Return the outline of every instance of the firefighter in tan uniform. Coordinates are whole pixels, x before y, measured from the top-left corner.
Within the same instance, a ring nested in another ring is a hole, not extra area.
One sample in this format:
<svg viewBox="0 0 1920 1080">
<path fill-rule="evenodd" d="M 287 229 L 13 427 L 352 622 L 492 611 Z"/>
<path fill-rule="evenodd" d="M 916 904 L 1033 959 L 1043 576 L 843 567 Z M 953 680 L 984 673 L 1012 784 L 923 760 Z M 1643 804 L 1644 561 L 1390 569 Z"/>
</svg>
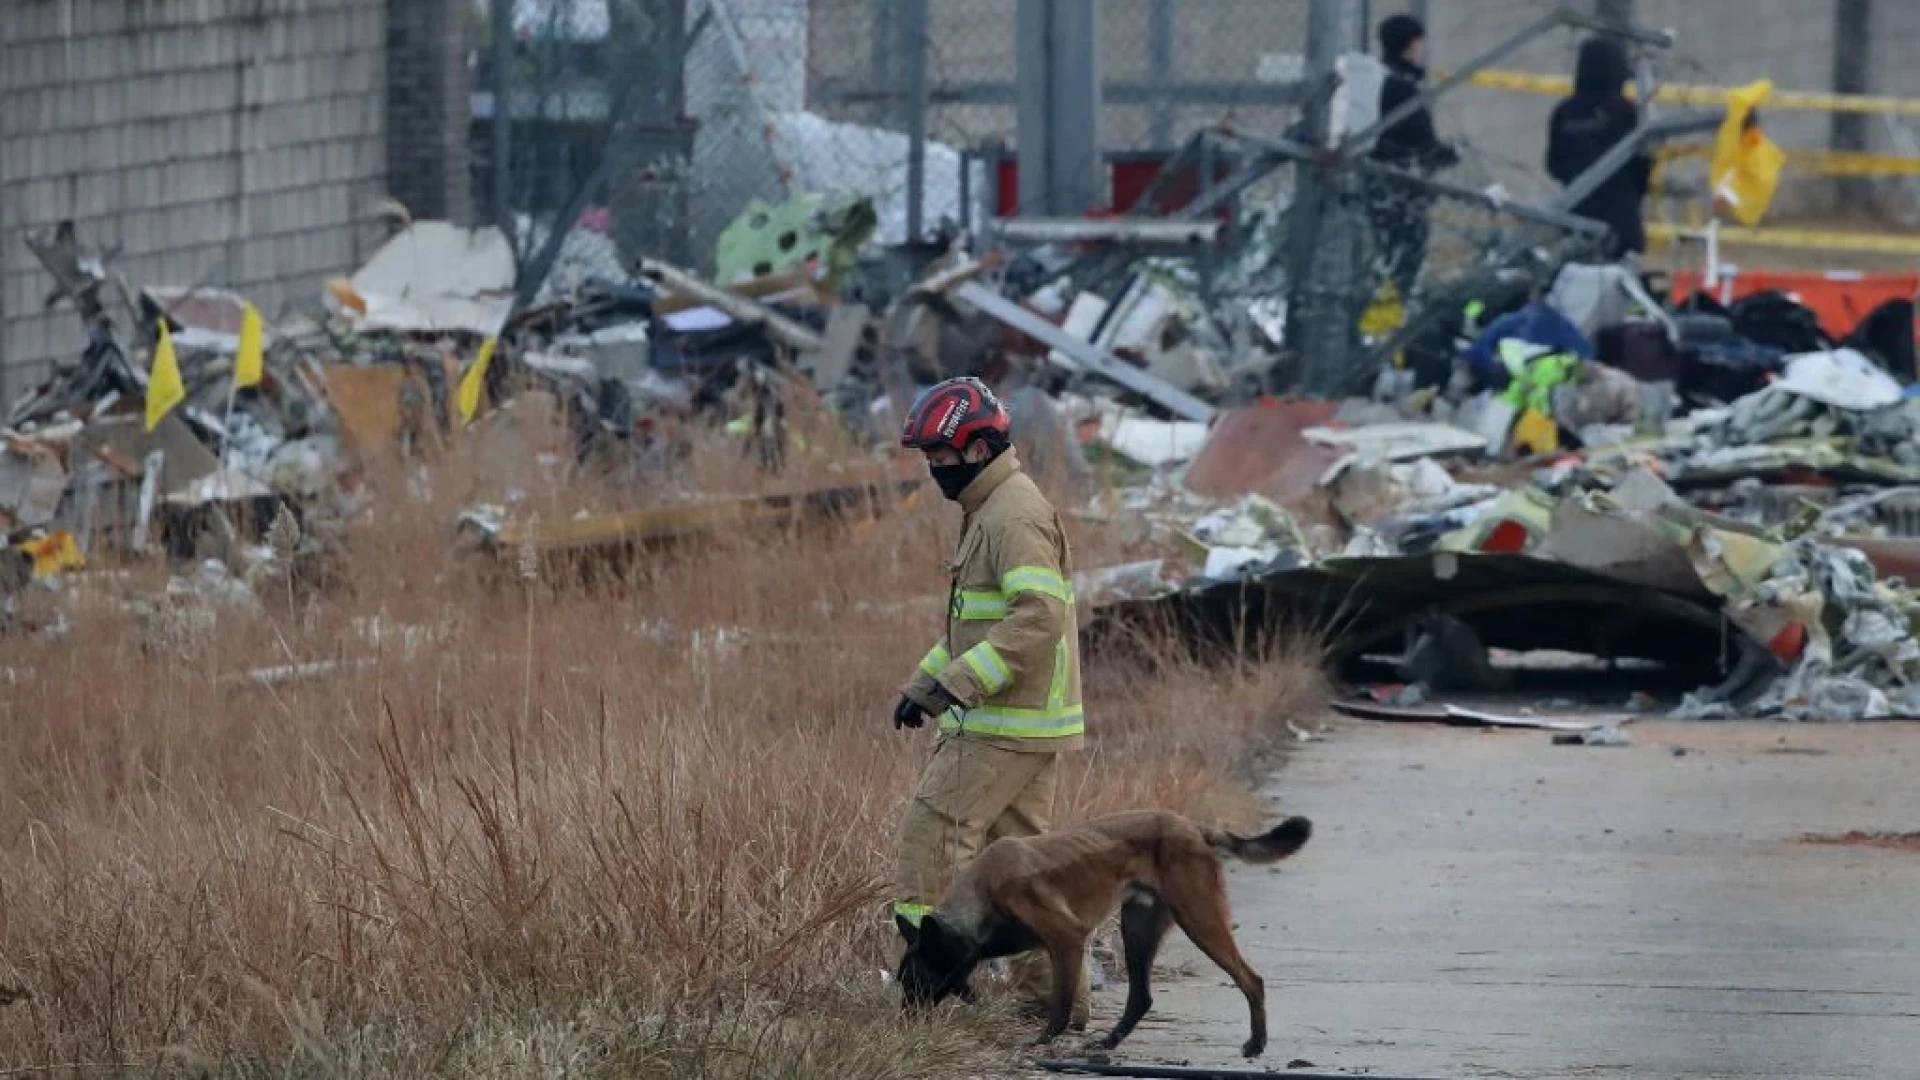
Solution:
<svg viewBox="0 0 1920 1080">
<path fill-rule="evenodd" d="M 941 896 L 953 873 L 997 837 L 1034 835 L 1048 828 L 1057 784 L 1059 753 L 1081 748 L 1084 730 L 1070 554 L 1058 516 L 1021 466 L 1009 442 L 1009 417 L 989 389 L 975 378 L 942 382 L 927 393 L 907 418 L 901 444 L 925 452 L 932 476 L 946 498 L 958 502 L 964 514 L 958 549 L 947 567 L 952 576 L 945 630 L 904 688 L 894 715 L 895 727 L 920 728 L 929 717 L 937 718 L 938 737 L 900 824 L 894 914 L 915 924 Z M 1016 990 L 1031 1003 L 1044 1006 L 1052 977 L 1044 956 L 1030 952 L 1011 962 Z M 1071 1019 L 1078 1029 L 1088 1021 L 1085 979 Z"/>
</svg>

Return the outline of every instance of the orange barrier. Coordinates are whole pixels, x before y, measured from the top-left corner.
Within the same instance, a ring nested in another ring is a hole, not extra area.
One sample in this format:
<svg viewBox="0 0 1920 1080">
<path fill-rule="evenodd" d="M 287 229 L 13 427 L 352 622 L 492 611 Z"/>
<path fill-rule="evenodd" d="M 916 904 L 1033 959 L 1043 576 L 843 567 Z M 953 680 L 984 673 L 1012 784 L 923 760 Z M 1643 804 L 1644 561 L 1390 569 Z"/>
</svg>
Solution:
<svg viewBox="0 0 1920 1080">
<path fill-rule="evenodd" d="M 1911 299 L 1920 293 L 1920 273 L 1882 273 L 1754 270 L 1723 275 L 1709 294 L 1725 305 L 1760 291 L 1775 290 L 1786 294 L 1813 311 L 1827 334 L 1837 340 L 1846 336 L 1868 314 L 1888 299 Z M 1704 272 L 1696 267 L 1672 272 L 1672 297 L 1675 303 L 1682 302 L 1703 287 Z"/>
</svg>

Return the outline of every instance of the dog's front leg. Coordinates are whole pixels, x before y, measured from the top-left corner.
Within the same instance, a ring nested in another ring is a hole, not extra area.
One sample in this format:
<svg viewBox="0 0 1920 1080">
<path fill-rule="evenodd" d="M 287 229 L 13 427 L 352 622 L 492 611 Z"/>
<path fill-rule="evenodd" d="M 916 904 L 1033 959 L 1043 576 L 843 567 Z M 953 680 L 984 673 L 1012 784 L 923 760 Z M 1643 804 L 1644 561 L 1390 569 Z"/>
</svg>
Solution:
<svg viewBox="0 0 1920 1080">
<path fill-rule="evenodd" d="M 1040 1046 L 1048 1044 L 1066 1030 L 1070 1021 L 1072 1007 L 1080 991 L 1079 982 L 1083 974 L 1085 941 L 1085 936 L 1077 936 L 1070 941 L 1049 942 L 1052 977 L 1051 994 L 1047 1027 L 1033 1045 Z"/>
</svg>

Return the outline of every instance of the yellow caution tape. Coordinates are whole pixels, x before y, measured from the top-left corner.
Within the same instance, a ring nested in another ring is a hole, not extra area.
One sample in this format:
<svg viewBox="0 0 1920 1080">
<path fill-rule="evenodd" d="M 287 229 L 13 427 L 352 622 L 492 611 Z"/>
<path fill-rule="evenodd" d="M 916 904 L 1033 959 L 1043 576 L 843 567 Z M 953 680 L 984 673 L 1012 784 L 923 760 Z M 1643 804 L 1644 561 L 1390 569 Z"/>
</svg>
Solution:
<svg viewBox="0 0 1920 1080">
<path fill-rule="evenodd" d="M 1905 236 L 1778 228 L 1751 228 L 1723 225 L 1718 230 L 1719 243 L 1783 249 L 1920 256 L 1920 236 Z M 1704 240 L 1704 230 L 1656 221 L 1647 225 L 1646 230 L 1650 241 L 1661 245 L 1683 239 Z"/>
<path fill-rule="evenodd" d="M 1789 110 L 1920 116 L 1920 99 L 1879 96 L 1791 91 L 1776 91 L 1768 100 L 1763 111 Z M 1571 94 L 1571 81 L 1568 77 L 1502 70 L 1485 70 L 1468 77 L 1471 84 L 1487 88 L 1559 96 Z M 1656 102 L 1702 106 L 1726 105 L 1730 94 L 1737 88 L 1686 84 L 1666 84 L 1656 90 Z M 1629 98 L 1637 95 L 1631 83 L 1626 88 Z"/>
<path fill-rule="evenodd" d="M 1797 171 L 1824 177 L 1859 177 L 1920 176 L 1920 157 L 1915 157 L 1828 150 L 1787 149 L 1788 161 Z M 1703 142 L 1665 145 L 1655 152 L 1656 159 L 1691 158 L 1708 157 L 1712 148 Z"/>
</svg>

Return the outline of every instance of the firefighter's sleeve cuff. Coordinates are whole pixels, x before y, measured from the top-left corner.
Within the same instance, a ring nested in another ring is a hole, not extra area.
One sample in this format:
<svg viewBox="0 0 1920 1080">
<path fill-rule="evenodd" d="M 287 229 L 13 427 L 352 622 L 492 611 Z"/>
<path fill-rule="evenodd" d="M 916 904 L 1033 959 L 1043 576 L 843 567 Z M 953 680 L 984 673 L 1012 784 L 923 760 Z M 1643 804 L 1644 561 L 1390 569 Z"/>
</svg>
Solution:
<svg viewBox="0 0 1920 1080">
<path fill-rule="evenodd" d="M 950 708 L 959 703 L 959 699 L 953 695 L 937 682 L 930 680 L 916 680 L 904 692 L 906 697 L 921 708 L 929 717 L 937 719 Z"/>
</svg>

